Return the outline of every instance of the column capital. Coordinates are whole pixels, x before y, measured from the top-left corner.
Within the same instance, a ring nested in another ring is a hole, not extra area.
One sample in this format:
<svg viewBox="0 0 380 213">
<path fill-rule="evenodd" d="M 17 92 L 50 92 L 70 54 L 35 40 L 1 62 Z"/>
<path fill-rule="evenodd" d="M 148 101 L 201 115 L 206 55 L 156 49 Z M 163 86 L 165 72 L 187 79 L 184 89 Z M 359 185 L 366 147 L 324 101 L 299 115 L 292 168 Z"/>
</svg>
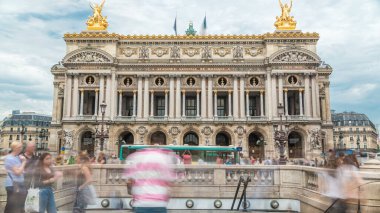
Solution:
<svg viewBox="0 0 380 213">
<path fill-rule="evenodd" d="M 299 89 L 299 92 L 303 92 L 305 90 L 303 89 Z"/>
<path fill-rule="evenodd" d="M 196 92 L 198 95 L 201 91 L 200 90 L 196 90 Z"/>
<path fill-rule="evenodd" d="M 123 91 L 122 90 L 118 90 L 118 93 L 122 94 Z"/>
<path fill-rule="evenodd" d="M 99 91 L 99 89 L 95 89 L 95 92 L 98 93 Z"/>
<path fill-rule="evenodd" d="M 84 89 L 82 88 L 78 89 L 81 91 L 79 92 L 84 92 Z"/>
<path fill-rule="evenodd" d="M 217 94 L 217 90 L 214 90 L 214 94 Z"/>
<path fill-rule="evenodd" d="M 246 90 L 246 95 L 249 95 L 250 91 L 248 90 Z"/>
<path fill-rule="evenodd" d="M 164 91 L 166 95 L 168 92 L 168 90 L 167 90 Z"/>
<path fill-rule="evenodd" d="M 182 90 L 182 92 L 184 95 L 186 91 L 184 90 Z"/>
<path fill-rule="evenodd" d="M 228 90 L 228 93 L 231 94 L 233 92 L 230 90 Z"/>
<path fill-rule="evenodd" d="M 136 94 L 137 92 L 137 90 L 133 90 L 133 93 Z"/>
<path fill-rule="evenodd" d="M 288 92 L 288 88 L 284 88 L 284 92 Z"/>
<path fill-rule="evenodd" d="M 264 94 L 264 90 L 260 90 L 260 94 Z"/>
</svg>

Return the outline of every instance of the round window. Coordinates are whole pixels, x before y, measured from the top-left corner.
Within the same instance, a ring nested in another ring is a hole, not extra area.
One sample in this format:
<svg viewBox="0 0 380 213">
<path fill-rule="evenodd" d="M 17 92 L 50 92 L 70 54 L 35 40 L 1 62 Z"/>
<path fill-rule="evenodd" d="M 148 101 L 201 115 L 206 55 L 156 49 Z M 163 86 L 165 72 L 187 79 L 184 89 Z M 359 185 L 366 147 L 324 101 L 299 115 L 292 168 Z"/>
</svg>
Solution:
<svg viewBox="0 0 380 213">
<path fill-rule="evenodd" d="M 156 77 L 155 84 L 158 86 L 162 86 L 164 83 L 164 79 L 160 77 L 158 77 L 157 79 Z"/>
<path fill-rule="evenodd" d="M 90 85 L 94 84 L 95 80 L 96 79 L 92 76 L 88 76 L 86 79 L 86 83 Z"/>
<path fill-rule="evenodd" d="M 191 77 L 187 79 L 187 85 L 190 86 L 194 86 L 195 84 L 195 79 L 192 77 Z"/>
<path fill-rule="evenodd" d="M 250 85 L 253 86 L 258 86 L 259 84 L 259 79 L 256 77 L 254 77 L 250 79 Z"/>
<path fill-rule="evenodd" d="M 127 87 L 132 85 L 132 81 L 133 82 L 131 78 L 130 77 L 126 77 L 124 80 L 124 82 L 123 82 L 126 87 L 127 85 Z"/>
<path fill-rule="evenodd" d="M 288 78 L 288 82 L 291 84 L 296 84 L 298 81 L 297 77 L 293 75 Z"/>
<path fill-rule="evenodd" d="M 224 77 L 222 77 L 218 79 L 218 84 L 221 86 L 225 86 L 227 83 L 227 79 Z"/>
</svg>

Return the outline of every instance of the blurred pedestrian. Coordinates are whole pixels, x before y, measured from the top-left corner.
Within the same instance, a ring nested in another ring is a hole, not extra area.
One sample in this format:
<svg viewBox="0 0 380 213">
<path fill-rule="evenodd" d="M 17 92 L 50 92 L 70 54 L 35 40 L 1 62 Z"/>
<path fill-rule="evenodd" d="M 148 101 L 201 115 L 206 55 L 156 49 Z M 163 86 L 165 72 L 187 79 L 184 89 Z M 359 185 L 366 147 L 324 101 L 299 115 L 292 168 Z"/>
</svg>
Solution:
<svg viewBox="0 0 380 213">
<path fill-rule="evenodd" d="M 329 149 L 328 154 L 328 158 L 327 167 L 333 169 L 337 168 L 336 167 L 336 155 L 335 151 L 334 151 L 331 149 Z"/>
<path fill-rule="evenodd" d="M 27 162 L 25 157 L 21 155 L 19 156 L 22 150 L 22 143 L 18 142 L 12 142 L 10 148 L 11 146 L 11 153 L 7 155 L 4 161 L 4 165 L 7 173 L 7 175 L 4 186 L 5 186 L 7 194 L 7 199 L 5 208 L 3 213 L 23 213 L 24 209 L 25 201 L 27 193 L 27 189 L 24 182 L 24 173 L 25 167 Z"/>
<path fill-rule="evenodd" d="M 97 163 L 100 164 L 106 164 L 107 159 L 106 158 L 105 154 L 102 152 L 100 152 L 97 159 Z"/>
<path fill-rule="evenodd" d="M 77 192 L 75 201 L 74 206 L 74 212 L 79 213 L 85 212 L 85 210 L 89 204 L 90 205 L 95 204 L 96 198 L 96 193 L 94 188 L 92 185 L 93 180 L 92 176 L 92 172 L 90 162 L 90 160 L 87 154 L 88 153 L 83 152 L 79 154 L 80 155 L 76 158 L 76 162 L 79 166 L 79 169 L 77 173 Z"/>
<path fill-rule="evenodd" d="M 25 152 L 21 154 L 26 160 L 26 162 L 24 174 L 24 178 L 25 186 L 28 188 L 30 188 L 31 181 L 36 169 L 38 162 L 39 157 L 35 154 L 35 151 L 36 147 L 35 142 L 34 142 L 28 141 L 25 148 Z"/>
<path fill-rule="evenodd" d="M 62 172 L 56 171 L 53 168 L 53 160 L 51 154 L 47 153 L 43 153 L 40 157 L 38 163 L 37 170 L 34 176 L 35 186 L 40 189 L 39 196 L 39 213 L 45 213 L 46 210 L 49 213 L 56 213 L 57 211 L 55 201 L 54 194 L 52 186 L 58 179 L 62 177 Z"/>
<path fill-rule="evenodd" d="M 339 156 L 336 160 L 336 166 L 337 168 L 343 165 L 345 156 L 345 153 L 343 152 L 339 152 Z"/>
<path fill-rule="evenodd" d="M 174 155 L 169 150 L 157 149 L 142 149 L 130 155 L 127 160 L 132 162 L 131 166 L 126 168 L 124 175 L 124 178 L 128 180 L 129 190 L 133 197 L 133 202 L 134 212 L 139 213 L 165 213 L 167 212 L 166 208 L 169 200 L 169 189 L 171 184 L 174 179 L 174 175 L 172 165 Z"/>
</svg>

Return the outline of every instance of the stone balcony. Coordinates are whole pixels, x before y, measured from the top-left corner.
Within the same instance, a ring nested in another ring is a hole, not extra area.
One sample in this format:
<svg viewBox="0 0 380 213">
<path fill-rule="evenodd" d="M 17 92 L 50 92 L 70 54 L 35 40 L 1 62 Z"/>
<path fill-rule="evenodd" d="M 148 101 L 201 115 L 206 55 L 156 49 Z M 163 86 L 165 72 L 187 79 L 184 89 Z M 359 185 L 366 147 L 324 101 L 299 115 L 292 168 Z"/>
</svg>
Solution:
<svg viewBox="0 0 380 213">
<path fill-rule="evenodd" d="M 250 176 L 252 180 L 249 184 L 247 190 L 247 199 L 275 200 L 282 200 L 286 199 L 296 201 L 300 203 L 300 212 L 323 212 L 332 204 L 334 200 L 321 194 L 319 190 L 324 184 L 320 180 L 318 175 L 323 172 L 329 172 L 330 170 L 321 168 L 298 166 L 243 166 L 211 165 L 187 165 L 185 166 L 175 166 L 175 172 L 177 178 L 173 185 L 171 196 L 174 199 L 213 199 L 230 200 L 233 198 L 240 176 Z M 130 195 L 127 194 L 126 183 L 122 176 L 124 170 L 127 165 L 113 164 L 106 165 L 93 165 L 93 172 L 99 203 L 104 199 L 112 198 L 121 200 L 123 199 L 130 200 Z M 380 198 L 377 193 L 380 191 L 380 184 L 379 167 L 369 166 L 361 169 L 361 175 L 367 185 L 362 186 L 360 189 L 361 206 L 362 212 L 378 212 L 377 208 L 380 204 Z M 74 165 L 68 166 L 59 166 L 54 169 L 64 172 L 64 177 L 54 185 L 55 195 L 57 206 L 60 210 L 70 210 L 75 196 L 76 179 L 75 174 L 78 167 Z M 5 206 L 6 194 L 4 188 L 0 188 L 0 208 Z M 0 170 L 0 181 L 4 181 L 6 174 L 4 170 Z M 353 200 L 350 205 L 357 206 L 357 200 Z M 131 207 L 123 205 L 127 209 Z"/>
</svg>

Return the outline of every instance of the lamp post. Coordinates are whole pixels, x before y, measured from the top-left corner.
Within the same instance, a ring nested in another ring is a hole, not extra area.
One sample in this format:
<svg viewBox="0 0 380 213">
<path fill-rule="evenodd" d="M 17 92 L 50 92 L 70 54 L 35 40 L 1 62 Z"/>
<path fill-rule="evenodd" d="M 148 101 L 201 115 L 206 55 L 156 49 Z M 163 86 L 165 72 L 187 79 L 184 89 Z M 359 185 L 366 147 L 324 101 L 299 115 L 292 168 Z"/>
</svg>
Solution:
<svg viewBox="0 0 380 213">
<path fill-rule="evenodd" d="M 46 139 L 47 130 L 45 129 L 41 129 L 39 133 L 39 141 L 37 143 L 37 151 L 40 151 L 38 152 L 48 150 L 47 143 L 44 142 L 45 137 Z"/>
<path fill-rule="evenodd" d="M 284 106 L 281 104 L 279 104 L 278 109 L 278 113 L 280 116 L 280 128 L 278 128 L 278 125 L 274 125 L 274 139 L 279 146 L 280 151 L 280 155 L 279 164 L 282 165 L 286 165 L 285 154 L 285 144 L 287 141 L 288 126 L 285 122 L 285 124 L 283 124 L 282 117 L 284 113 Z"/>
<path fill-rule="evenodd" d="M 357 148 L 359 154 L 360 151 L 360 139 L 358 135 L 357 140 Z"/>
<path fill-rule="evenodd" d="M 21 136 L 21 140 L 20 140 L 23 145 L 24 145 L 24 140 L 23 142 L 24 138 L 24 134 L 26 133 L 26 129 L 23 123 L 21 126 L 21 131 L 20 132 Z"/>
<path fill-rule="evenodd" d="M 100 106 L 102 116 L 100 126 L 100 131 L 98 128 L 98 121 L 97 123 L 95 135 L 96 140 L 97 139 L 99 139 L 100 143 L 100 151 L 103 151 L 104 143 L 105 139 L 109 138 L 108 131 L 109 130 L 104 127 L 105 121 L 104 123 L 104 119 L 105 111 L 107 106 L 105 102 L 101 103 Z"/>
<path fill-rule="evenodd" d="M 339 149 L 342 149 L 343 147 L 343 133 L 341 132 L 339 132 Z"/>
</svg>

